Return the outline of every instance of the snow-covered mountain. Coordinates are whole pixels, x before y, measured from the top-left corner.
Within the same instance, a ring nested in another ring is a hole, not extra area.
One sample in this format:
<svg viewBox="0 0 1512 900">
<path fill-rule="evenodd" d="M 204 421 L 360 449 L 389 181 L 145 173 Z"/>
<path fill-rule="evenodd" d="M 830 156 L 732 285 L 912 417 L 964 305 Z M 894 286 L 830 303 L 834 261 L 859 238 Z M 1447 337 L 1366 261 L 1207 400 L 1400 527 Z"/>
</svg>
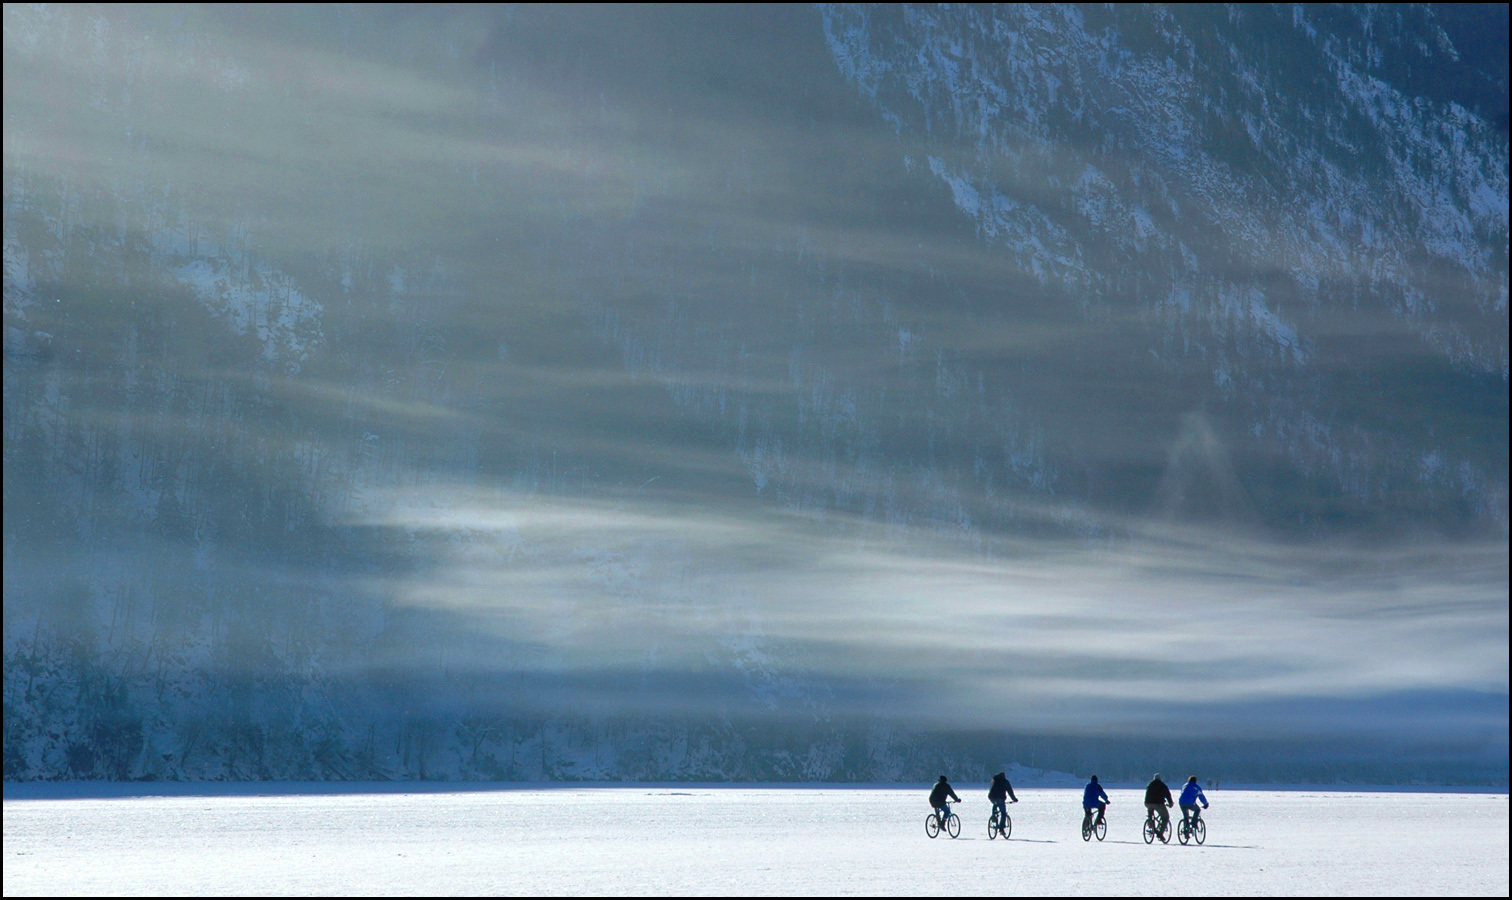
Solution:
<svg viewBox="0 0 1512 900">
<path fill-rule="evenodd" d="M 1007 6 L 654 9 L 332 7 L 312 10 L 13 5 L 4 9 L 5 778 L 449 778 L 932 779 L 937 769 L 988 774 L 1012 762 L 1125 777 L 1158 753 L 1196 759 L 1234 779 L 1506 780 L 1508 125 L 1505 9 L 1455 6 Z"/>
</svg>

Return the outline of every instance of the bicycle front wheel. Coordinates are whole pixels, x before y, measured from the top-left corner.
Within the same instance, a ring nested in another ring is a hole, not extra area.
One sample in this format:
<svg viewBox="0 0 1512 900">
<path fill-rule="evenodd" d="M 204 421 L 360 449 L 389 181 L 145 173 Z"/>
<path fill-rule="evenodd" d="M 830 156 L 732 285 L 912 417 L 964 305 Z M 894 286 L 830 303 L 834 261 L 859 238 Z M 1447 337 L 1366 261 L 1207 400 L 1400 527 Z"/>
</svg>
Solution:
<svg viewBox="0 0 1512 900">
<path fill-rule="evenodd" d="M 1205 842 L 1206 832 L 1205 822 L 1199 819 L 1193 823 L 1192 828 L 1193 837 L 1195 837 L 1196 842 L 1200 845 Z"/>
<path fill-rule="evenodd" d="M 960 819 L 958 815 L 951 815 L 946 822 L 946 828 L 951 838 L 958 838 L 960 831 Z"/>
<path fill-rule="evenodd" d="M 935 815 L 931 814 L 926 819 L 925 830 L 929 838 L 933 839 L 937 837 L 940 831 L 940 825 L 938 819 Z"/>
<path fill-rule="evenodd" d="M 1100 842 L 1104 840 L 1107 832 L 1107 824 L 1105 819 L 1101 819 L 1094 825 L 1094 832 L 1097 839 Z"/>
<path fill-rule="evenodd" d="M 1011 816 L 1003 815 L 1000 830 L 1002 836 L 1006 841 L 1011 835 L 1012 825 Z"/>
</svg>

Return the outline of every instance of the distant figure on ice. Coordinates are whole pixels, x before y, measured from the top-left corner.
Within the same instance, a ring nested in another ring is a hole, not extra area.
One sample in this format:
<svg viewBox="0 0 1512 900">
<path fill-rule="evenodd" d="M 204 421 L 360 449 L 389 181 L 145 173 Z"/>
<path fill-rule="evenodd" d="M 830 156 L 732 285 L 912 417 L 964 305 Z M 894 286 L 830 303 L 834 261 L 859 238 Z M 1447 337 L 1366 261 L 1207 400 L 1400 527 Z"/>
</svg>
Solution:
<svg viewBox="0 0 1512 900">
<path fill-rule="evenodd" d="M 1172 795 L 1167 785 L 1163 781 L 1160 774 L 1156 773 L 1146 789 L 1145 798 L 1145 807 L 1148 813 L 1158 813 L 1160 820 L 1160 829 L 1169 828 L 1169 814 L 1167 810 L 1174 805 Z"/>
<path fill-rule="evenodd" d="M 1178 802 L 1183 815 L 1184 823 L 1189 823 L 1192 817 L 1196 815 L 1199 800 L 1203 809 L 1207 809 L 1209 805 L 1195 775 L 1189 777 L 1182 791 Z"/>
<path fill-rule="evenodd" d="M 1018 802 L 1011 785 L 1004 772 L 999 772 L 994 776 L 987 796 L 992 803 L 994 813 L 999 816 L 998 821 L 1006 821 L 1007 814 L 1005 801 Z"/>
<path fill-rule="evenodd" d="M 929 801 L 936 814 L 941 827 L 944 827 L 948 810 L 947 797 L 960 802 L 959 798 L 948 783 L 945 775 L 941 775 L 931 790 Z"/>
<path fill-rule="evenodd" d="M 1098 782 L 1098 776 L 1092 775 L 1089 784 L 1085 786 L 1083 804 L 1084 812 L 1083 828 L 1104 821 L 1106 805 L 1110 802 L 1108 796 Z M 1094 809 L 1096 813 L 1095 822 L 1093 820 L 1093 813 Z"/>
</svg>

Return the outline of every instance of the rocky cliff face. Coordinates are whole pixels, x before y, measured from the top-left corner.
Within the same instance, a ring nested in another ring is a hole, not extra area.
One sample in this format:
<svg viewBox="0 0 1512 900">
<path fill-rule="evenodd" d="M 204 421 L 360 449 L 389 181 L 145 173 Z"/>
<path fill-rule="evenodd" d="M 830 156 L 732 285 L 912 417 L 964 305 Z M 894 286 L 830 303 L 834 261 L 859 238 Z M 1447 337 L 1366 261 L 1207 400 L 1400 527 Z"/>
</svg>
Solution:
<svg viewBox="0 0 1512 900">
<path fill-rule="evenodd" d="M 1308 492 L 1340 494 L 1336 515 L 1395 517 L 1391 495 L 1428 489 L 1475 518 L 1506 528 L 1499 456 L 1477 457 L 1485 435 L 1456 449 L 1401 420 L 1413 401 L 1372 358 L 1378 353 L 1426 358 L 1410 378 L 1457 380 L 1456 402 L 1493 409 L 1507 372 L 1505 110 L 1467 70 L 1437 98 L 1414 94 L 1413 69 L 1447 73 L 1469 68 L 1440 23 L 1425 9 L 1210 8 L 1173 11 L 1060 7 L 953 10 L 906 8 L 895 15 L 843 8 L 824 11 L 826 39 L 841 69 L 900 135 L 919 144 L 904 166 L 927 168 L 982 237 L 1091 320 L 1119 322 L 1115 347 L 1143 365 L 1139 384 L 1190 381 L 1191 399 L 1166 397 L 1144 406 L 1152 416 L 1173 405 L 1222 407 L 1220 437 L 1237 454 L 1282 455 L 1294 471 L 1327 476 Z M 1294 501 L 1264 510 L 1274 525 L 1301 511 Z"/>
<path fill-rule="evenodd" d="M 5 777 L 12 778 L 932 778 L 941 764 L 996 772 L 1005 752 L 1031 764 L 1116 770 L 1161 746 L 1150 735 L 1197 714 L 1265 729 L 1299 696 L 1309 724 L 1247 756 L 1220 740 L 1201 752 L 1239 777 L 1482 777 L 1506 777 L 1507 171 L 1505 12 L 1419 7 L 1008 7 L 659 10 L 181 10 L 10 6 L 5 9 L 4 400 Z M 1364 751 L 1354 738 L 1385 733 L 1404 709 L 1425 729 Z"/>
</svg>

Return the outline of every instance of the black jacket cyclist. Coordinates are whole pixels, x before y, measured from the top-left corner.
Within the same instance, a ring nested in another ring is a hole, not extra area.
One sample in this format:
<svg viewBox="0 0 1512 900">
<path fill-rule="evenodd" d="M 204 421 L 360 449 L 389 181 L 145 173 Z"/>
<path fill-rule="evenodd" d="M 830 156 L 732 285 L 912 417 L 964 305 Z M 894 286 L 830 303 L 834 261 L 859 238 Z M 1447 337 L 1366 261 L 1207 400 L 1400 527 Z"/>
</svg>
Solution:
<svg viewBox="0 0 1512 900">
<path fill-rule="evenodd" d="M 960 803 L 960 799 L 947 782 L 946 776 L 941 775 L 931 790 L 929 801 L 931 806 L 935 811 L 942 825 L 945 819 L 947 797 Z"/>
<path fill-rule="evenodd" d="M 988 798 L 992 803 L 995 813 L 1001 817 L 999 822 L 1007 817 L 1006 802 L 1010 797 L 1013 803 L 1018 802 L 1011 785 L 1004 772 L 998 772 L 994 777 L 988 793 Z"/>
<path fill-rule="evenodd" d="M 1156 773 L 1153 779 L 1146 788 L 1145 799 L 1145 806 L 1148 812 L 1159 814 L 1161 829 L 1169 827 L 1169 814 L 1168 809 L 1175 804 L 1170 790 L 1161 778 L 1160 774 Z"/>
</svg>

